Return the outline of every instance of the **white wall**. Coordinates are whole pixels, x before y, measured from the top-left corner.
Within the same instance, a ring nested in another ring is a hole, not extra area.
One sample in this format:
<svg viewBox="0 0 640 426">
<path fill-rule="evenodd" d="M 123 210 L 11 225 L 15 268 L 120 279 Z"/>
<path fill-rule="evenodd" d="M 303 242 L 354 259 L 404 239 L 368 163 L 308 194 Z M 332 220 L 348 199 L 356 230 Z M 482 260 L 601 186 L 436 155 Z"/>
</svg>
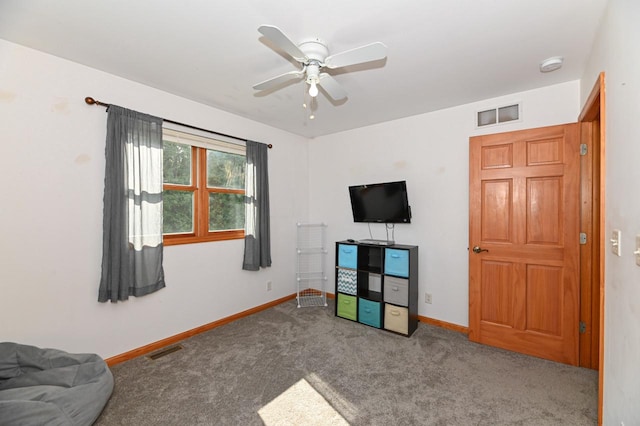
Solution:
<svg viewBox="0 0 640 426">
<path fill-rule="evenodd" d="M 0 221 L 0 341 L 13 341 L 75 352 L 94 352 L 110 357 L 256 306 L 295 292 L 295 222 L 308 217 L 307 139 L 86 67 L 0 40 L 0 130 L 2 149 L 0 157 L 1 196 Z M 269 152 L 272 217 L 272 267 L 258 272 L 241 271 L 243 244 L 241 240 L 166 247 L 164 261 L 167 287 L 154 294 L 117 304 L 96 302 L 100 275 L 102 240 L 102 205 L 104 178 L 104 147 L 107 117 L 104 108 L 84 104 L 85 96 L 155 115 L 275 145 Z M 266 280 L 273 280 L 273 291 L 266 292 Z"/>
<path fill-rule="evenodd" d="M 640 70 L 640 2 L 627 0 L 611 0 L 608 6 L 585 73 L 582 80 L 581 97 L 583 105 L 600 72 L 605 71 L 606 97 L 606 178 L 605 235 L 609 236 L 614 228 L 622 231 L 621 257 L 610 254 L 610 245 L 606 243 L 605 258 L 605 315 L 604 392 L 603 423 L 612 426 L 640 424 L 640 302 L 640 267 L 636 265 L 634 253 L 636 235 L 640 235 L 640 199 L 635 183 L 640 182 Z"/>
<path fill-rule="evenodd" d="M 579 113 L 579 80 L 541 89 L 488 100 L 318 138 L 311 141 L 309 150 L 310 218 L 328 223 L 328 241 L 370 238 L 367 225 L 353 223 L 347 186 L 351 185 L 400 180 L 407 180 L 409 202 L 412 208 L 412 223 L 396 225 L 395 242 L 419 246 L 419 315 L 464 326 L 468 325 L 468 146 L 470 136 L 558 124 L 576 121 Z M 523 102 L 523 118 L 521 122 L 476 129 L 474 120 L 476 111 L 509 104 L 515 101 Z M 386 239 L 384 224 L 371 224 L 374 239 Z M 327 270 L 332 270 L 335 257 L 335 247 L 331 248 Z M 424 292 L 432 293 L 433 304 L 424 303 Z M 333 276 L 329 285 L 333 288 Z"/>
</svg>

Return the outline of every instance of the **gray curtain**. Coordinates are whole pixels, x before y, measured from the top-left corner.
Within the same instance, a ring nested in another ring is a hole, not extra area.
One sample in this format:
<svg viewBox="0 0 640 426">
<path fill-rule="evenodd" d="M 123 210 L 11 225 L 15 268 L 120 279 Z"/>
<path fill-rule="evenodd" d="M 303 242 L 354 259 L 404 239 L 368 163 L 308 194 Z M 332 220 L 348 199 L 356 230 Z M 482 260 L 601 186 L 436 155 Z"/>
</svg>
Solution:
<svg viewBox="0 0 640 426">
<path fill-rule="evenodd" d="M 107 135 L 105 153 L 106 163 L 104 199 L 102 272 L 99 290 L 98 302 L 127 300 L 129 296 L 143 296 L 165 287 L 163 267 L 162 222 L 162 119 L 112 105 L 108 108 Z"/>
<path fill-rule="evenodd" d="M 256 271 L 261 267 L 267 267 L 271 266 L 269 197 L 267 145 L 247 140 L 246 147 L 245 199 L 245 241 L 243 265 L 242 269 Z"/>
</svg>

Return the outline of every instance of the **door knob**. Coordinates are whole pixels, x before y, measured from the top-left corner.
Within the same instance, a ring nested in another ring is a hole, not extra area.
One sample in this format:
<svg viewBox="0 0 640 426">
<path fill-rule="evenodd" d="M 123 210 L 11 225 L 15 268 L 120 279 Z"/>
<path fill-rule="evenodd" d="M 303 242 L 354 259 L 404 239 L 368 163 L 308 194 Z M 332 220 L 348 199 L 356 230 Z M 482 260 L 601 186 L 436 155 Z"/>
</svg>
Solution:
<svg viewBox="0 0 640 426">
<path fill-rule="evenodd" d="M 472 250 L 473 250 L 474 253 L 488 252 L 490 250 L 486 249 L 482 249 L 482 248 L 478 246 L 474 246 Z"/>
</svg>

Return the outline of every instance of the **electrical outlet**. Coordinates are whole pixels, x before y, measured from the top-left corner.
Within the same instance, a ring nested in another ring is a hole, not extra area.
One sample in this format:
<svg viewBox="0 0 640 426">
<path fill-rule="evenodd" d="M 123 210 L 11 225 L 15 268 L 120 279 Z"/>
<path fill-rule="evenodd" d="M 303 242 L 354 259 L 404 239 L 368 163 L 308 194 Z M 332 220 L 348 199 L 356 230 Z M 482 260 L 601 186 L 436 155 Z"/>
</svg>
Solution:
<svg viewBox="0 0 640 426">
<path fill-rule="evenodd" d="M 272 281 L 270 280 L 266 282 L 266 289 L 267 291 L 271 291 L 272 289 Z"/>
<path fill-rule="evenodd" d="M 429 293 L 425 293 L 425 303 L 430 304 L 432 304 L 432 295 Z"/>
</svg>

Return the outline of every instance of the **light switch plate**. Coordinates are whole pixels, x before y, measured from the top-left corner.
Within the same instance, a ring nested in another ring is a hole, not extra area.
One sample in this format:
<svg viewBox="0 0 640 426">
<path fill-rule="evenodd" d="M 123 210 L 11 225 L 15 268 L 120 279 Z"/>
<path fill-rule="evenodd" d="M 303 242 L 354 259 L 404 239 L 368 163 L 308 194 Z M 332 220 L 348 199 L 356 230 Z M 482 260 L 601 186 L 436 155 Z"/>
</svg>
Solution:
<svg viewBox="0 0 640 426">
<path fill-rule="evenodd" d="M 611 251 L 618 256 L 621 256 L 621 231 L 616 229 L 615 228 L 612 232 L 611 239 L 610 238 L 611 246 Z"/>
<path fill-rule="evenodd" d="M 640 235 L 636 235 L 636 245 L 634 253 L 636 260 L 636 265 L 640 266 Z"/>
</svg>

